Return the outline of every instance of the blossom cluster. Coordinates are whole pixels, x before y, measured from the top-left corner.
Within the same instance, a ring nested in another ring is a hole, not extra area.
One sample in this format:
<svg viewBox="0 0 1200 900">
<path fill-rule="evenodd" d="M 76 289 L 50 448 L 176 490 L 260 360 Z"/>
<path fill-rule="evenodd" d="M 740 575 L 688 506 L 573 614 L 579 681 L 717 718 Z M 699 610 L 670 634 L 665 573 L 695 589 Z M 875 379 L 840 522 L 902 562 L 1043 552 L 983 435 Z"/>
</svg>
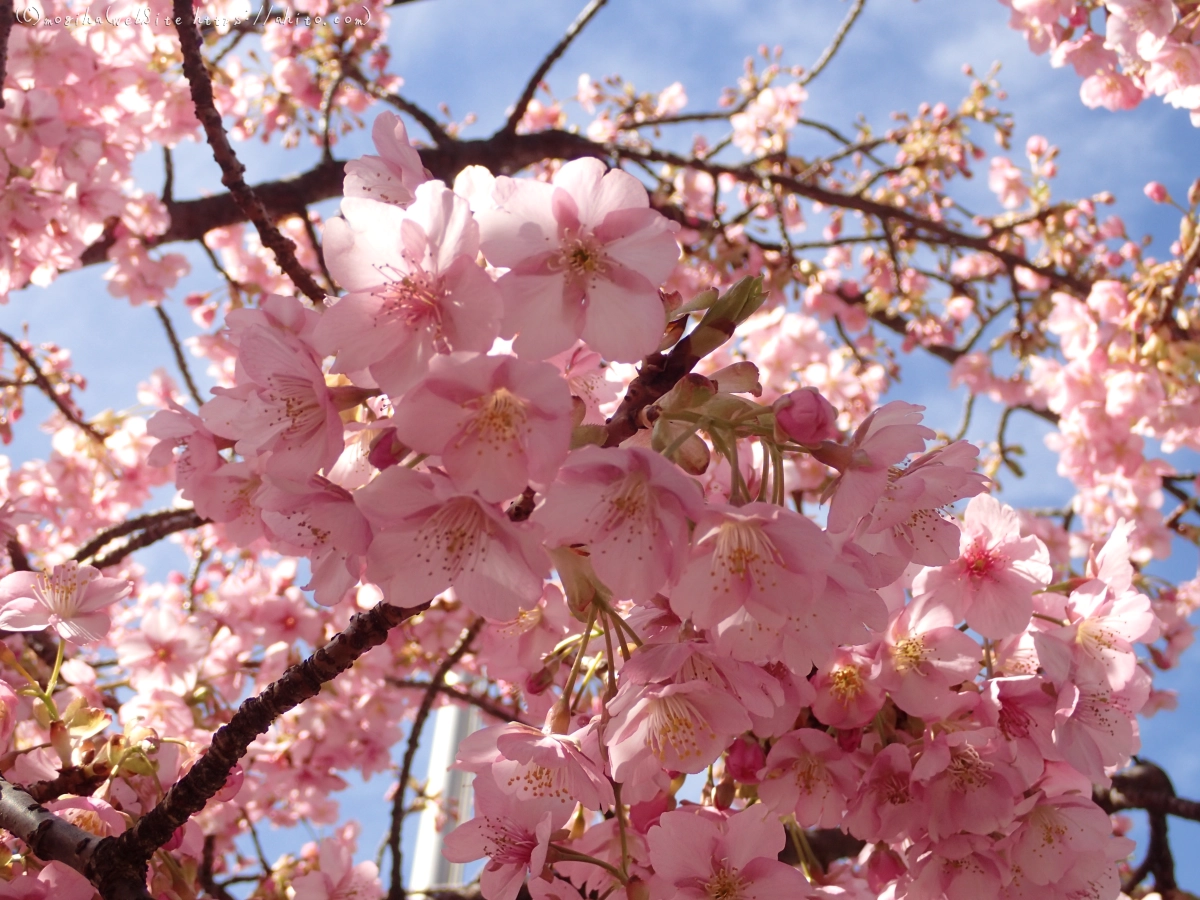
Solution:
<svg viewBox="0 0 1200 900">
<path fill-rule="evenodd" d="M 722 898 L 852 891 L 899 896 L 1116 896 L 1116 862 L 1129 852 L 1089 793 L 1137 749 L 1136 716 L 1151 687 L 1132 647 L 1158 638 L 1162 623 L 1133 580 L 1131 521 L 1117 522 L 1081 577 L 1056 585 L 1049 550 L 1012 509 L 987 496 L 973 446 L 961 441 L 931 449 L 921 407 L 896 400 L 855 418 L 856 427 L 815 387 L 765 392 L 757 366 L 741 361 L 685 378 L 640 415 L 650 427 L 611 447 L 596 404 L 611 403 L 598 362 L 635 362 L 660 347 L 673 302 L 659 289 L 677 263 L 674 228 L 653 210 L 640 183 L 591 159 L 564 164 L 545 181 L 511 180 L 468 169 L 452 189 L 425 176 L 398 118 L 384 114 L 375 123 L 377 155 L 349 165 L 341 216 L 325 226 L 326 266 L 347 292 L 321 310 L 280 295 L 228 314 L 229 384 L 195 414 L 176 404 L 150 421 L 157 463 L 175 457 L 178 486 L 224 541 L 308 558 L 314 599 L 335 611 L 369 587 L 390 604 L 413 607 L 443 593 L 450 608 L 486 621 L 476 662 L 489 677 L 518 689 L 545 727 L 516 723 L 485 728 L 462 745 L 459 764 L 475 774 L 475 814 L 446 840 L 449 859 L 487 858 L 482 887 L 489 900 L 511 900 L 527 878 L 535 898 L 622 886 L 660 898 L 691 890 Z M 865 844 L 860 858 L 825 869 L 803 855 L 798 868 L 775 859 L 785 842 L 810 827 L 841 828 Z M 699 307 L 696 342 L 717 314 L 749 319 L 762 297 L 746 282 Z M 823 527 L 781 502 L 796 477 L 818 478 L 829 510 Z M 156 671 L 164 691 L 195 678 L 198 643 L 175 641 Z M 709 772 L 703 805 L 678 800 L 681 777 Z M 970 497 L 961 523 L 944 510 Z"/>
</svg>

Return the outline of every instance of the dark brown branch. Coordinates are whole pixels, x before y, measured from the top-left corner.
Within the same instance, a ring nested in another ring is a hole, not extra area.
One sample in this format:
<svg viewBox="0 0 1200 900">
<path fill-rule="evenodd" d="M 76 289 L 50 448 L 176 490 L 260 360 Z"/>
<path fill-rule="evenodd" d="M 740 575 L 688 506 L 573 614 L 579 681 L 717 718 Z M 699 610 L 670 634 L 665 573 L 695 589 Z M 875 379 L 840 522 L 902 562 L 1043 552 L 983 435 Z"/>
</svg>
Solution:
<svg viewBox="0 0 1200 900">
<path fill-rule="evenodd" d="M 153 529 L 159 527 L 165 523 L 172 523 L 178 520 L 183 520 L 196 515 L 193 509 L 187 508 L 176 509 L 171 508 L 136 516 L 102 531 L 76 552 L 72 559 L 81 562 L 94 556 L 109 543 L 116 539 L 140 530 Z"/>
<path fill-rule="evenodd" d="M 243 702 L 228 724 L 217 730 L 206 753 L 167 793 L 163 800 L 133 827 L 118 837 L 104 839 L 86 873 L 107 897 L 110 886 L 134 876 L 144 876 L 146 865 L 152 854 L 172 837 L 174 831 L 200 810 L 223 787 L 231 771 L 257 737 L 267 732 L 272 723 L 287 711 L 316 695 L 324 684 L 352 666 L 364 653 L 385 641 L 390 630 L 428 607 L 428 602 L 414 608 L 402 608 L 381 602 L 369 611 L 353 616 L 347 628 L 306 660 L 288 670 L 264 692 Z"/>
<path fill-rule="evenodd" d="M 91 564 L 99 569 L 115 565 L 132 553 L 156 543 L 169 535 L 195 528 L 208 523 L 208 520 L 189 510 L 187 515 L 177 519 L 167 520 L 136 535 L 104 556 L 94 560 Z"/>
<path fill-rule="evenodd" d="M 16 537 L 10 537 L 7 543 L 7 549 L 9 556 L 11 565 L 14 571 L 32 571 L 32 567 L 24 550 L 20 543 Z"/>
<path fill-rule="evenodd" d="M 15 13 L 13 0 L 0 0 L 0 109 L 4 108 L 4 101 L 2 89 L 6 78 L 7 70 L 8 44 L 12 28 L 15 23 Z"/>
<path fill-rule="evenodd" d="M 1129 892 L 1149 875 L 1154 875 L 1155 890 L 1165 895 L 1177 887 L 1173 857 L 1168 839 L 1167 815 L 1172 815 L 1200 821 L 1200 803 L 1176 797 L 1173 786 L 1166 772 L 1153 763 L 1135 757 L 1135 764 L 1128 769 L 1113 776 L 1112 785 L 1107 791 L 1097 790 L 1093 799 L 1108 813 L 1124 809 L 1145 809 L 1149 818 L 1150 841 L 1144 860 L 1124 881 L 1121 890 Z"/>
<path fill-rule="evenodd" d="M 164 203 L 169 202 L 173 199 L 174 189 L 174 172 L 173 155 L 169 147 L 164 146 L 163 151 L 164 173 L 164 183 L 161 198 Z"/>
<path fill-rule="evenodd" d="M 392 860 L 389 890 L 386 900 L 405 900 L 407 893 L 403 885 L 403 873 L 401 843 L 401 833 L 404 819 L 407 811 L 404 804 L 413 765 L 421 734 L 441 685 L 451 668 L 458 663 L 468 651 L 475 638 L 486 622 L 482 617 L 477 617 L 463 632 L 456 645 L 433 673 L 420 706 L 413 720 L 394 798 L 388 840 L 388 846 Z"/>
<path fill-rule="evenodd" d="M 224 130 L 220 113 L 216 110 L 212 85 L 201 54 L 202 41 L 191 0 L 174 0 L 173 6 L 183 57 L 183 71 L 189 83 L 196 114 L 204 129 L 215 159 L 222 171 L 222 182 L 230 191 L 235 202 L 245 217 L 255 225 L 264 246 L 272 251 L 277 263 L 299 289 L 314 303 L 324 303 L 325 294 L 295 257 L 295 245 L 279 231 L 255 191 L 246 184 L 243 177 L 245 169 L 237 157 Z"/>
<path fill-rule="evenodd" d="M 223 886 L 215 881 L 213 873 L 216 835 L 205 835 L 201 864 L 198 874 L 198 880 L 207 893 L 218 900 L 236 900 Z"/>
<path fill-rule="evenodd" d="M 514 134 L 537 90 L 542 81 L 556 62 L 560 59 L 575 39 L 599 11 L 607 4 L 607 0 L 591 0 L 567 28 L 562 38 L 542 61 L 529 80 L 500 133 Z"/>
<path fill-rule="evenodd" d="M 204 401 L 190 371 L 179 338 L 167 313 L 160 303 L 153 306 L 162 324 L 173 352 L 177 366 L 184 380 L 190 395 L 196 403 L 198 407 L 203 405 Z"/>
<path fill-rule="evenodd" d="M 30 352 L 22 344 L 6 332 L 0 331 L 0 340 L 9 346 L 24 362 L 29 369 L 37 387 L 59 410 L 66 418 L 103 446 L 105 436 L 90 423 L 83 420 L 79 412 L 72 408 L 64 397 L 57 392 Z"/>
<path fill-rule="evenodd" d="M 27 787 L 27 791 L 38 803 L 45 803 L 67 794 L 79 796 L 89 796 L 107 780 L 111 770 L 106 762 L 102 762 L 94 765 L 78 766 L 70 766 L 61 770 L 58 776 L 53 779 L 37 782 Z"/>
<path fill-rule="evenodd" d="M 0 778 L 0 827 L 10 832 L 24 842 L 35 856 L 44 861 L 59 861 L 80 872 L 85 872 L 99 850 L 102 840 L 46 810 L 26 791 Z M 104 896 L 108 900 L 120 897 L 135 900 L 150 900 L 151 896 L 145 887 L 145 878 L 134 875 L 114 878 Z"/>
</svg>

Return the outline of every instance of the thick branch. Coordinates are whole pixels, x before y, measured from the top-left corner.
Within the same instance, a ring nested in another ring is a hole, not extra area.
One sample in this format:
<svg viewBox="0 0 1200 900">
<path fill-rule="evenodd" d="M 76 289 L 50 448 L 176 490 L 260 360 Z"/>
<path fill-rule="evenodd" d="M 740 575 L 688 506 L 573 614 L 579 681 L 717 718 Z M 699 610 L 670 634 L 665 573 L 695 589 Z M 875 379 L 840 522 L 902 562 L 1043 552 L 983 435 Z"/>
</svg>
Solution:
<svg viewBox="0 0 1200 900">
<path fill-rule="evenodd" d="M 0 827 L 10 832 L 24 842 L 35 856 L 44 861 L 56 861 L 61 862 L 80 872 L 85 872 L 98 850 L 102 840 L 46 810 L 26 791 L 0 778 Z M 145 886 L 145 879 L 136 875 L 113 880 L 110 893 L 105 893 L 106 899 L 110 897 L 135 898 L 139 900 L 150 900 L 150 895 Z"/>
<path fill-rule="evenodd" d="M 144 877 L 146 863 L 154 852 L 171 838 L 175 830 L 201 809 L 223 787 L 231 771 L 257 737 L 267 732 L 272 723 L 287 711 L 316 695 L 324 684 L 352 666 L 364 653 L 385 641 L 390 630 L 428 607 L 428 603 L 412 608 L 402 608 L 380 602 L 368 612 L 355 615 L 346 629 L 305 661 L 289 669 L 261 694 L 243 702 L 228 724 L 218 730 L 203 757 L 169 791 L 162 801 L 130 830 L 115 838 L 107 838 L 97 851 L 86 873 L 108 898 L 109 887 L 138 874 Z"/>
<path fill-rule="evenodd" d="M 300 290 L 316 304 L 324 303 L 325 293 L 296 259 L 294 244 L 280 233 L 254 191 L 243 181 L 244 167 L 238 159 L 225 133 L 220 114 L 216 109 L 212 85 L 201 54 L 202 41 L 191 0 L 174 0 L 173 5 L 183 57 L 183 71 L 189 83 L 196 114 L 204 129 L 215 160 L 222 169 L 222 183 L 229 188 L 235 202 L 245 217 L 255 225 L 263 245 L 273 252 L 276 262 Z"/>
<path fill-rule="evenodd" d="M 4 108 L 4 100 L 2 90 L 6 76 L 7 68 L 8 44 L 11 31 L 15 23 L 15 13 L 13 0 L 0 0 L 0 108 Z"/>
</svg>

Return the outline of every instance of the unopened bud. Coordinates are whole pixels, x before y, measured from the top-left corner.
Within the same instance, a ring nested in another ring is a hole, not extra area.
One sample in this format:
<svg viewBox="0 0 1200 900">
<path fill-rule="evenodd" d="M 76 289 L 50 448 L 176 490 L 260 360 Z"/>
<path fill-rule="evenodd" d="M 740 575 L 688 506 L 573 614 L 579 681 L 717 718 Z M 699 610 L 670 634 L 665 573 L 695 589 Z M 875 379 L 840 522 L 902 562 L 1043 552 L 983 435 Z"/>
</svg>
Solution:
<svg viewBox="0 0 1200 900">
<path fill-rule="evenodd" d="M 1200 203 L 1200 179 L 1198 179 L 1190 186 L 1187 197 L 1189 205 L 1193 207 Z"/>
<path fill-rule="evenodd" d="M 400 462 L 411 451 L 397 438 L 397 432 L 395 428 L 385 428 L 380 433 L 371 443 L 367 459 L 372 466 L 381 471 Z"/>
<path fill-rule="evenodd" d="M 731 808 L 736 795 L 736 785 L 732 778 L 726 776 L 722 781 L 717 784 L 714 791 L 714 804 L 716 808 L 723 811 Z"/>
<path fill-rule="evenodd" d="M 551 734 L 568 734 L 570 729 L 570 710 L 566 698 L 560 698 L 551 708 L 546 717 L 546 726 Z"/>
<path fill-rule="evenodd" d="M 1162 183 L 1155 181 L 1151 181 L 1145 185 L 1144 190 L 1146 197 L 1156 203 L 1164 203 L 1169 202 L 1170 197 L 1166 187 Z"/>
<path fill-rule="evenodd" d="M 777 437 L 789 439 L 803 445 L 815 445 L 835 438 L 838 432 L 836 426 L 837 410 L 815 388 L 805 387 L 782 396 L 776 400 L 774 406 Z"/>
</svg>

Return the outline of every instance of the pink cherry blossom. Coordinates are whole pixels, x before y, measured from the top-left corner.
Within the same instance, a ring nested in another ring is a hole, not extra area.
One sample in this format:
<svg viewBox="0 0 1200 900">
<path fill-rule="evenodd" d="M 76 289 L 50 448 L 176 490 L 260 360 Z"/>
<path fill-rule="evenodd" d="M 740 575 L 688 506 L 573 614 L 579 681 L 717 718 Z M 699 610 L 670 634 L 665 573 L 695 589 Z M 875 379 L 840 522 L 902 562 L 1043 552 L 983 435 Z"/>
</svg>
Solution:
<svg viewBox="0 0 1200 900">
<path fill-rule="evenodd" d="M 486 856 L 488 860 L 481 877 L 482 892 L 490 900 L 514 900 L 528 874 L 540 875 L 546 864 L 552 832 L 565 823 L 570 813 L 568 808 L 552 800 L 518 799 L 501 791 L 489 775 L 480 775 L 474 782 L 476 817 L 458 827 L 445 838 L 442 852 L 450 862 L 467 862 Z"/>
<path fill-rule="evenodd" d="M 479 230 L 466 201 L 438 182 L 428 182 L 417 188 L 415 202 L 406 210 L 373 200 L 348 198 L 342 202 L 342 217 L 331 219 L 325 226 L 324 251 L 331 273 L 349 293 L 324 313 L 314 333 L 314 344 L 325 354 L 336 354 L 333 373 L 365 373 L 395 399 L 422 376 L 434 356 L 454 351 L 489 351 L 498 333 L 501 310 L 500 291 L 478 263 Z"/>
<path fill-rule="evenodd" d="M 514 795 L 520 800 L 557 800 L 573 810 L 576 802 L 591 810 L 605 810 L 614 804 L 613 790 L 599 763 L 586 754 L 582 745 L 590 742 L 593 752 L 597 749 L 597 741 L 590 727 L 570 735 L 548 734 L 521 723 L 509 723 L 480 730 L 470 735 L 460 743 L 456 765 L 468 771 L 479 772 L 488 769 L 502 792 Z"/>
<path fill-rule="evenodd" d="M 377 531 L 368 554 L 367 577 L 380 586 L 391 603 L 411 607 L 425 602 L 452 586 L 460 600 L 476 612 L 501 623 L 515 619 L 522 608 L 534 605 L 542 591 L 542 577 L 549 569 L 548 561 L 537 540 L 538 530 L 530 523 L 514 524 L 492 506 L 471 495 L 457 492 L 446 476 L 429 475 L 396 465 L 384 472 L 355 496 L 359 506 Z"/>
<path fill-rule="evenodd" d="M 688 549 L 688 519 L 699 519 L 703 500 L 698 486 L 662 456 L 646 449 L 585 447 L 571 453 L 532 519 L 546 528 L 548 541 L 560 544 L 586 544 L 595 573 L 616 596 L 643 602 L 680 576 Z"/>
<path fill-rule="evenodd" d="M 848 798 L 856 793 L 861 771 L 830 735 L 817 729 L 803 728 L 786 734 L 773 744 L 760 777 L 758 793 L 764 804 L 780 815 L 795 814 L 798 824 L 806 828 L 833 828 L 839 826 Z"/>
<path fill-rule="evenodd" d="M 776 857 L 787 841 L 782 824 L 765 806 L 759 804 L 723 819 L 702 809 L 666 812 L 646 835 L 654 876 L 651 883 L 652 896 L 670 897 L 682 900 L 771 900 L 812 896 L 810 885 L 798 869 L 781 862 Z"/>
<path fill-rule="evenodd" d="M 233 388 L 215 388 L 216 397 L 201 408 L 200 417 L 215 434 L 236 440 L 236 450 L 245 457 L 271 453 L 264 467 L 278 476 L 301 481 L 335 463 L 344 446 L 342 422 L 334 392 L 327 387 L 320 360 L 313 349 L 284 323 L 267 314 L 262 324 L 250 324 L 239 331 L 238 384 Z M 295 307 L 284 312 L 297 317 L 305 311 L 294 301 Z"/>
<path fill-rule="evenodd" d="M 679 772 L 700 772 L 716 759 L 733 738 L 751 725 L 746 714 L 727 694 L 700 680 L 681 683 L 640 686 L 630 683 L 623 685 L 609 705 L 612 720 L 605 734 L 614 780 L 621 781 L 642 779 L 650 772 L 663 769 Z"/>
<path fill-rule="evenodd" d="M 314 476 L 303 490 L 290 490 L 268 484 L 256 496 L 255 501 L 263 509 L 262 518 L 280 550 L 286 553 L 309 556 L 313 577 L 304 589 L 314 589 L 314 600 L 328 607 L 338 602 L 358 581 L 372 537 L 370 526 L 349 492 L 319 476 Z"/>
<path fill-rule="evenodd" d="M 1033 608 L 1033 593 L 1047 586 L 1053 577 L 1047 547 L 1035 536 L 1022 537 L 1020 519 L 1012 508 L 985 494 L 974 497 L 967 506 L 958 561 L 937 569 L 926 569 L 914 579 L 913 592 L 923 603 L 944 606 L 956 617 L 965 617 L 968 624 L 984 637 L 997 639 L 1020 633 L 1029 623 Z"/>
<path fill-rule="evenodd" d="M 504 337 L 516 336 L 513 347 L 517 354 L 541 360 L 569 348 L 578 337 L 611 361 L 634 362 L 656 349 L 667 319 L 657 289 L 674 267 L 679 252 L 674 236 L 675 226 L 649 206 L 646 190 L 635 178 L 619 170 L 608 171 L 598 159 L 579 159 L 564 164 L 550 183 L 497 178 L 494 196 L 498 208 L 480 214 L 483 253 L 491 264 L 510 269 L 499 281 L 505 300 Z"/>
<path fill-rule="evenodd" d="M 827 495 L 832 497 L 829 515 L 829 530 L 833 532 L 848 531 L 864 515 L 868 514 L 885 491 L 889 478 L 889 469 L 912 453 L 924 450 L 926 440 L 935 436 L 932 430 L 920 424 L 923 407 L 893 400 L 867 416 L 855 431 L 847 448 L 841 448 L 836 460 L 825 460 L 839 469 L 840 474 L 831 486 Z"/>
<path fill-rule="evenodd" d="M 417 150 L 410 142 L 403 120 L 391 112 L 383 112 L 376 117 L 372 129 L 372 137 L 379 156 L 368 155 L 348 161 L 345 166 L 344 193 L 346 197 L 370 198 L 402 207 L 408 207 L 415 198 L 416 188 L 428 179 Z"/>
<path fill-rule="evenodd" d="M 109 631 L 111 620 L 105 608 L 129 594 L 133 585 L 126 580 L 102 577 L 96 568 L 69 561 L 54 567 L 49 574 L 30 572 L 14 572 L 0 579 L 0 627 L 12 631 L 38 631 L 50 627 L 64 640 L 74 643 L 86 643 L 103 639 Z"/>
<path fill-rule="evenodd" d="M 489 356 L 458 353 L 434 359 L 427 376 L 396 403 L 393 421 L 399 439 L 418 452 L 439 456 L 449 475 L 462 491 L 477 491 L 486 501 L 499 502 L 517 496 L 528 484 L 540 485 L 549 483 L 568 454 L 571 430 L 571 398 L 564 379 L 553 366 L 505 355 Z"/>
<path fill-rule="evenodd" d="M 886 689 L 898 707 L 910 714 L 928 720 L 937 720 L 952 708 L 950 688 L 973 680 L 979 670 L 981 653 L 977 641 L 956 629 L 957 618 L 943 606 L 920 607 L 914 603 L 895 616 L 881 647 L 881 670 L 878 683 Z"/>
</svg>

